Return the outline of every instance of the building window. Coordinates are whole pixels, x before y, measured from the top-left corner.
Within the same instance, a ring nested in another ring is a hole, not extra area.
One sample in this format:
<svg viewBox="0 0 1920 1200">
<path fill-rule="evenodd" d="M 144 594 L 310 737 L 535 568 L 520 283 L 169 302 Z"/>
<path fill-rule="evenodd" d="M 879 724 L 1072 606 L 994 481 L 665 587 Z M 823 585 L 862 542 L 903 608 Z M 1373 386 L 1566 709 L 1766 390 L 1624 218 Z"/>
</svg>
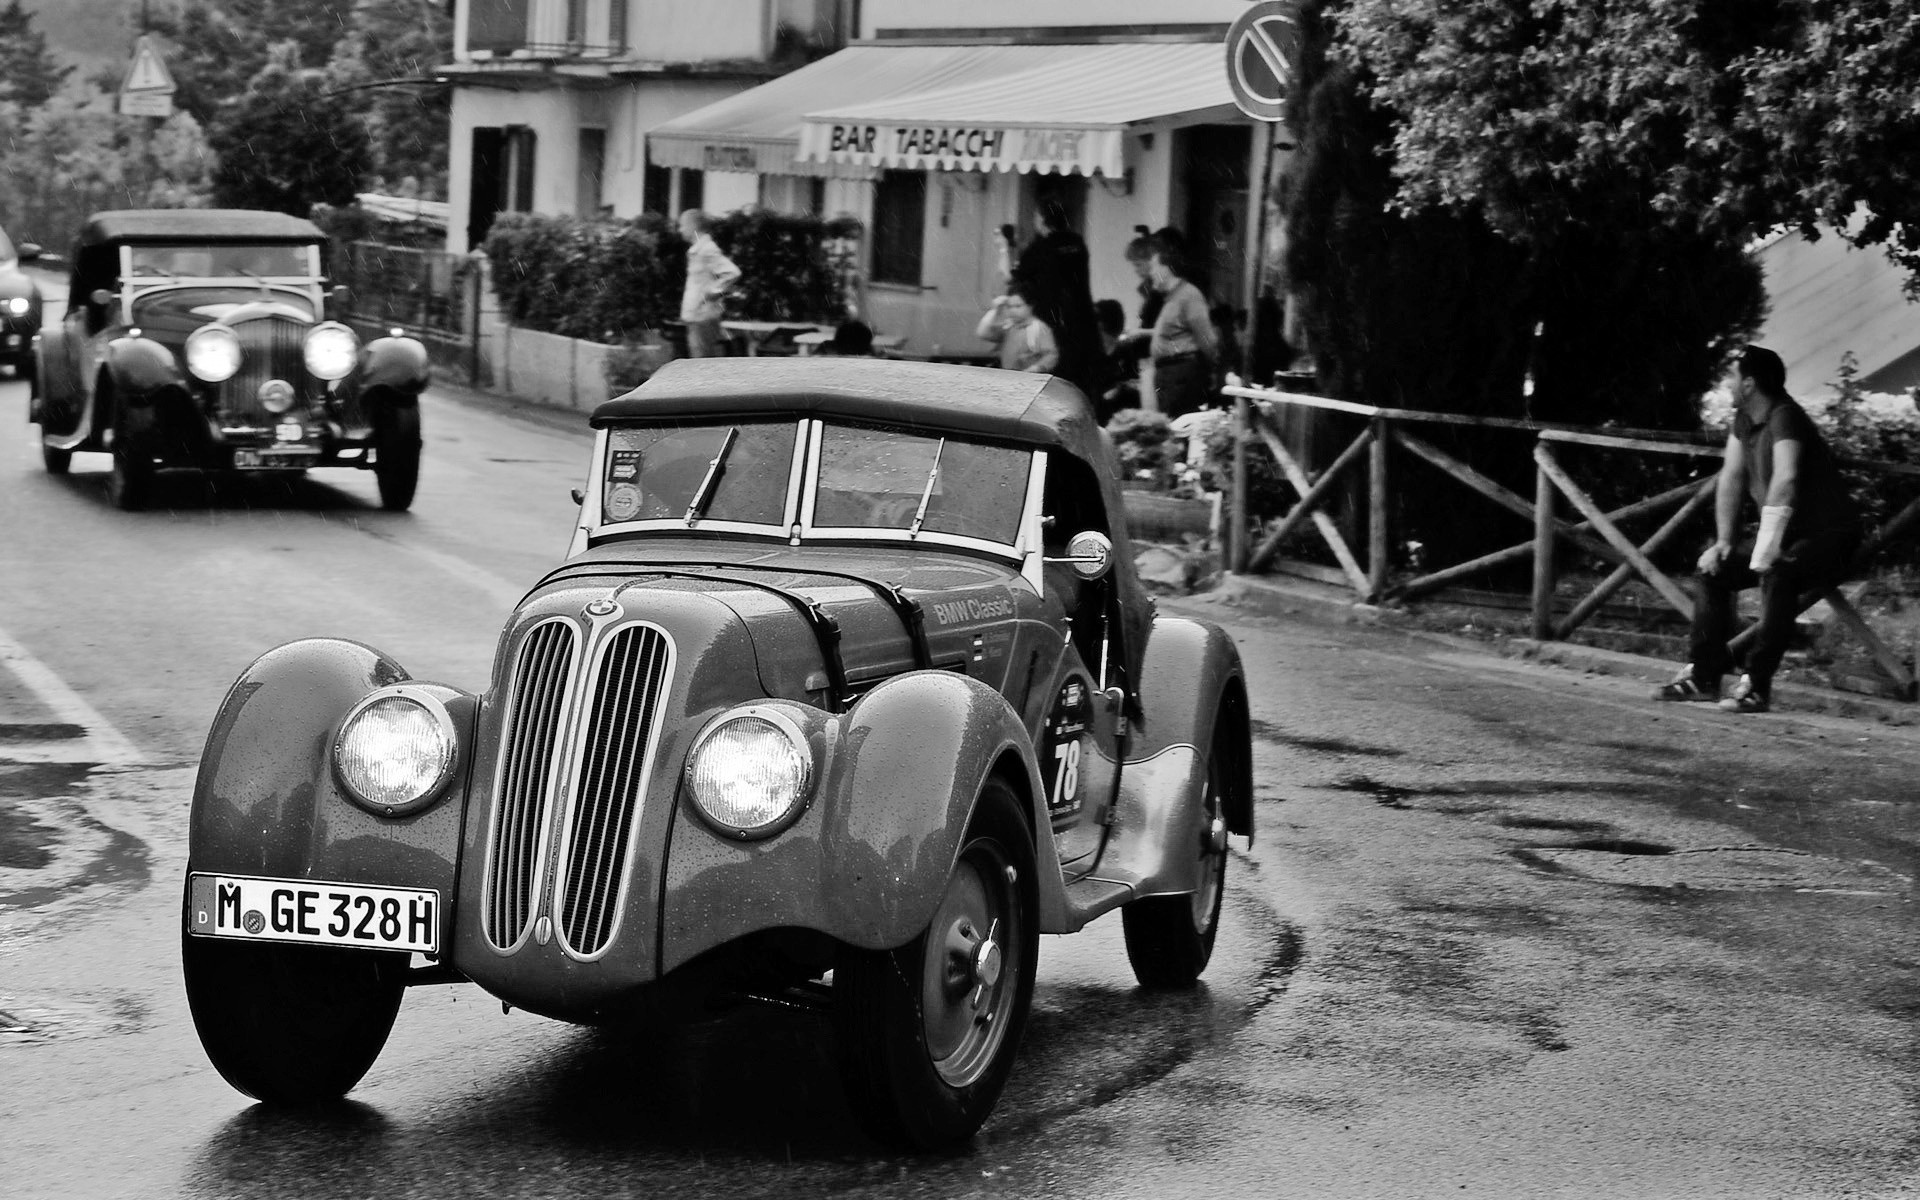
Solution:
<svg viewBox="0 0 1920 1200">
<path fill-rule="evenodd" d="M 472 132 L 472 161 L 469 200 L 468 244 L 476 247 L 484 241 L 496 215 L 503 211 L 532 211 L 536 136 L 532 130 L 522 126 L 508 127 L 477 127 Z"/>
<path fill-rule="evenodd" d="M 531 0 L 473 0 L 468 13 L 467 45 L 469 50 L 501 54 L 527 48 Z"/>
<path fill-rule="evenodd" d="M 604 203 L 604 186 L 606 135 L 604 128 L 580 128 L 578 136 L 578 169 L 576 189 L 576 214 L 586 219 L 598 216 Z"/>
<path fill-rule="evenodd" d="M 872 278 L 875 282 L 921 286 L 927 179 L 925 171 L 884 171 L 876 189 L 874 209 Z"/>
<path fill-rule="evenodd" d="M 668 214 L 671 197 L 672 169 L 649 161 L 644 170 L 642 205 L 643 211 L 661 214 Z"/>
<path fill-rule="evenodd" d="M 704 208 L 704 170 L 693 168 L 682 168 L 679 172 L 679 191 L 677 208 L 673 216 L 690 209 Z"/>
</svg>

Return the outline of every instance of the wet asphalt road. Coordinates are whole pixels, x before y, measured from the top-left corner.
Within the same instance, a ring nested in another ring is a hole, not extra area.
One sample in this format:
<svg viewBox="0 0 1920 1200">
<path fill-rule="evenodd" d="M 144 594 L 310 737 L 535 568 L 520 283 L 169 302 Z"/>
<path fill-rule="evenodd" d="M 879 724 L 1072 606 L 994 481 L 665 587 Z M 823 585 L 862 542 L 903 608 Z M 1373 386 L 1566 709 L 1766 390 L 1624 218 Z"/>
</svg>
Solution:
<svg viewBox="0 0 1920 1200">
<path fill-rule="evenodd" d="M 1260 840 L 1234 855 L 1222 938 L 1204 988 L 1173 997 L 1134 990 L 1115 920 L 1044 942 L 1035 1020 L 1002 1108 L 971 1147 L 949 1157 L 890 1157 L 850 1128 L 817 1016 L 756 1008 L 696 1027 L 589 1031 L 509 1014 L 470 986 L 416 988 L 385 1053 L 348 1105 L 315 1117 L 272 1115 L 229 1090 L 200 1056 L 179 989 L 175 918 L 187 796 L 201 736 L 228 680 L 261 649 L 307 633 L 350 635 L 387 649 L 420 675 L 476 686 L 517 590 L 562 550 L 587 440 L 578 420 L 438 394 L 425 407 L 428 453 L 415 513 L 380 513 L 370 480 L 344 473 L 219 493 L 183 482 L 154 514 L 117 514 L 103 502 L 104 458 L 49 480 L 17 419 L 24 389 L 0 381 L 0 660 L 0 724 L 33 732 L 0 739 L 0 1029 L 0 1196 L 807 1196 L 1747 1196 L 1920 1195 L 1920 978 L 1911 882 L 1920 866 L 1919 735 L 1844 720 L 1779 716 L 1746 720 L 1643 702 L 1636 682 L 1529 666 L 1387 632 L 1179 601 L 1168 606 L 1228 622 L 1253 672 Z M 58 680 L 65 693 L 21 685 L 22 662 Z"/>
</svg>

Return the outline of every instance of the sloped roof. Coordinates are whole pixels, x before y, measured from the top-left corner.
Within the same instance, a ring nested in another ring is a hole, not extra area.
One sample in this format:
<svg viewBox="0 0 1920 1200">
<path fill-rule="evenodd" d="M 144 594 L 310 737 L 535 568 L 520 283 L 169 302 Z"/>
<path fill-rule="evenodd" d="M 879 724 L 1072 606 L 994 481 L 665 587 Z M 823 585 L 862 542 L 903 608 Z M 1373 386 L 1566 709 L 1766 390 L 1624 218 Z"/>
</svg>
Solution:
<svg viewBox="0 0 1920 1200">
<path fill-rule="evenodd" d="M 1906 386 L 1902 364 L 1920 351 L 1920 304 L 1906 299 L 1902 292 L 1905 274 L 1878 249 L 1856 249 L 1832 232 L 1812 242 L 1796 232 L 1778 235 L 1758 249 L 1770 309 L 1758 341 L 1781 355 L 1787 368 L 1788 388 L 1798 394 L 1818 392 L 1829 387 L 1837 377 L 1841 358 L 1848 351 L 1856 356 L 1861 381 L 1873 391 Z"/>
</svg>

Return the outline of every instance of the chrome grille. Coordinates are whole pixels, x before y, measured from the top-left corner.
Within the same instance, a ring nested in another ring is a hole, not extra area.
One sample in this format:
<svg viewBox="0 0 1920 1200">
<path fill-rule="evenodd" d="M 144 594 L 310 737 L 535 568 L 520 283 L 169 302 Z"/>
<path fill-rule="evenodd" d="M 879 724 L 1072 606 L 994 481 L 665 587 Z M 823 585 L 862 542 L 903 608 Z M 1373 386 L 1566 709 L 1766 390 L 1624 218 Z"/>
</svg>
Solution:
<svg viewBox="0 0 1920 1200">
<path fill-rule="evenodd" d="M 548 790 L 572 670 L 576 637 L 573 625 L 556 619 L 534 627 L 523 643 L 508 692 L 510 708 L 499 779 L 494 832 L 488 878 L 487 935 L 494 945 L 505 950 L 523 936 L 531 919 Z"/>
<path fill-rule="evenodd" d="M 617 914 L 632 828 L 646 779 L 652 736 L 669 668 L 668 641 L 656 628 L 629 625 L 612 635 L 593 682 L 583 752 L 570 814 L 558 918 L 567 945 L 578 955 L 594 955 L 606 946 Z"/>
<path fill-rule="evenodd" d="M 224 424 L 270 427 L 279 419 L 265 410 L 258 398 L 261 386 L 270 379 L 283 379 L 295 388 L 297 407 L 312 401 L 314 384 L 305 371 L 302 342 L 308 326 L 282 319 L 265 317 L 239 322 L 232 327 L 240 343 L 242 359 L 238 372 L 220 387 L 220 414 Z"/>
</svg>

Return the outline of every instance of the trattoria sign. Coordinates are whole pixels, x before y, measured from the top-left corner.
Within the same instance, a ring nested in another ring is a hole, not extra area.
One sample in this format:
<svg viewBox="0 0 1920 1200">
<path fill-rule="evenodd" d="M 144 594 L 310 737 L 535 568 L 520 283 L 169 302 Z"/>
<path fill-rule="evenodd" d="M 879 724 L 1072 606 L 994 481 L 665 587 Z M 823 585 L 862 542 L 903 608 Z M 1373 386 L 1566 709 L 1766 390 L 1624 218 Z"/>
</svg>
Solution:
<svg viewBox="0 0 1920 1200">
<path fill-rule="evenodd" d="M 844 121 L 810 117 L 803 123 L 797 158 L 802 161 L 846 163 L 874 167 L 1027 172 L 1092 175 L 1098 173 L 1117 178 L 1124 174 L 1123 139 L 1121 129 L 1048 126 L 962 125 Z"/>
</svg>

